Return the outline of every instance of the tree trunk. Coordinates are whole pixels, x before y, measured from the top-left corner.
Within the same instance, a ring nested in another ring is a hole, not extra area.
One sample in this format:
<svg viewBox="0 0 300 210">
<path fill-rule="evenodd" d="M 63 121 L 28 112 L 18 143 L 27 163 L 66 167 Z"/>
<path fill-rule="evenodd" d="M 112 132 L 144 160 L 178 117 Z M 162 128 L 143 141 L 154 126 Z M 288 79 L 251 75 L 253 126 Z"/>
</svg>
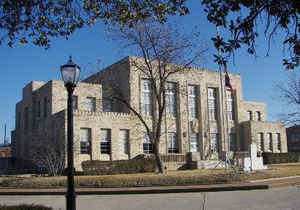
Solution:
<svg viewBox="0 0 300 210">
<path fill-rule="evenodd" d="M 159 149 L 159 142 L 156 142 L 154 145 L 154 150 L 155 160 L 158 168 L 158 172 L 159 174 L 163 174 L 165 173 L 165 169 L 163 165 L 163 163 L 160 156 Z"/>
</svg>

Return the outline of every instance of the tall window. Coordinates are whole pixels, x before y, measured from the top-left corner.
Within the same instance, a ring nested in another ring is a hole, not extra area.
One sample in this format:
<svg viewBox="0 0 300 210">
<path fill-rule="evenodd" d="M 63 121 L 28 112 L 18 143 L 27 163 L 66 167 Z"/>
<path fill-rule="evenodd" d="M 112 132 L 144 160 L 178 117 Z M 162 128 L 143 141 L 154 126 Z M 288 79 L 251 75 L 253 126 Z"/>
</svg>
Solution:
<svg viewBox="0 0 300 210">
<path fill-rule="evenodd" d="M 253 118 L 252 111 L 248 111 L 248 120 L 253 120 Z"/>
<path fill-rule="evenodd" d="M 78 108 L 78 96 L 73 95 L 72 98 L 72 106 L 73 110 L 77 110 Z"/>
<path fill-rule="evenodd" d="M 237 151 L 237 148 L 236 135 L 235 133 L 230 133 L 229 136 L 230 150 L 231 151 Z"/>
<path fill-rule="evenodd" d="M 25 107 L 24 114 L 24 132 L 27 133 L 28 132 L 28 128 L 29 118 L 28 120 L 29 114 L 29 108 L 27 107 Z"/>
<path fill-rule="evenodd" d="M 277 145 L 277 150 L 281 152 L 281 138 L 280 133 L 277 133 L 277 143 L 276 147 Z"/>
<path fill-rule="evenodd" d="M 198 137 L 198 133 L 191 133 L 190 136 L 190 152 L 199 152 Z"/>
<path fill-rule="evenodd" d="M 108 99 L 103 99 L 102 102 L 103 112 L 112 112 L 112 101 Z"/>
<path fill-rule="evenodd" d="M 262 133 L 258 133 L 257 138 L 257 150 L 260 151 L 264 151 L 264 134 Z"/>
<path fill-rule="evenodd" d="M 261 121 L 261 112 L 259 111 L 256 112 L 257 117 L 257 121 Z"/>
<path fill-rule="evenodd" d="M 120 144 L 119 145 L 120 149 L 120 153 L 123 154 L 124 154 L 128 155 L 129 153 L 129 130 L 125 129 L 121 129 L 119 133 Z"/>
<path fill-rule="evenodd" d="M 91 112 L 95 112 L 96 110 L 96 98 L 94 97 L 87 97 L 87 110 Z"/>
<path fill-rule="evenodd" d="M 36 109 L 37 105 L 35 97 L 33 100 L 32 111 L 31 115 L 32 127 L 35 127 L 36 119 Z"/>
<path fill-rule="evenodd" d="M 110 154 L 111 152 L 111 130 L 109 129 L 101 129 L 101 133 L 100 146 L 100 150 L 101 154 Z"/>
<path fill-rule="evenodd" d="M 216 94 L 217 96 L 216 92 L 216 88 L 208 88 L 208 106 L 209 116 L 209 120 L 217 120 L 217 105 Z"/>
<path fill-rule="evenodd" d="M 37 106 L 37 117 L 40 117 L 41 115 L 41 103 L 42 102 L 38 101 Z"/>
<path fill-rule="evenodd" d="M 226 100 L 227 110 L 227 114 L 228 120 L 234 120 L 234 107 L 233 109 L 234 105 L 233 101 L 232 92 L 230 90 L 226 90 Z"/>
<path fill-rule="evenodd" d="M 218 133 L 211 133 L 210 136 L 210 148 L 212 152 L 218 152 L 219 142 L 219 137 Z"/>
<path fill-rule="evenodd" d="M 154 152 L 153 148 L 154 146 L 151 139 L 147 133 L 145 131 L 143 138 L 143 152 L 146 154 L 152 153 Z"/>
<path fill-rule="evenodd" d="M 179 149 L 178 140 L 177 136 L 175 132 L 169 132 L 168 135 L 168 153 L 179 153 Z"/>
<path fill-rule="evenodd" d="M 21 112 L 18 112 L 18 117 L 17 121 L 18 119 L 17 124 L 17 128 L 19 128 L 20 130 L 21 124 Z"/>
<path fill-rule="evenodd" d="M 91 134 L 91 129 L 89 128 L 80 128 L 80 154 L 90 154 L 90 150 Z"/>
<path fill-rule="evenodd" d="M 45 117 L 47 117 L 47 111 L 48 113 L 47 106 L 48 108 L 47 103 L 47 97 L 45 97 L 44 99 L 44 103 L 43 112 L 44 110 L 43 115 Z"/>
<path fill-rule="evenodd" d="M 191 85 L 189 85 L 188 88 L 188 101 L 189 117 L 190 119 L 194 119 L 197 118 L 198 114 L 197 103 L 197 96 L 196 89 L 197 91 L 197 86 Z"/>
<path fill-rule="evenodd" d="M 166 109 L 167 115 L 175 117 L 176 115 L 176 84 L 171 82 L 167 82 L 166 85 Z"/>
<path fill-rule="evenodd" d="M 268 145 L 268 149 L 269 151 L 273 151 L 273 144 L 272 133 L 268 133 L 269 139 Z"/>
<path fill-rule="evenodd" d="M 142 114 L 152 116 L 153 112 L 153 107 L 152 92 L 152 88 L 151 81 L 147 79 L 143 79 L 141 82 L 141 110 Z"/>
</svg>

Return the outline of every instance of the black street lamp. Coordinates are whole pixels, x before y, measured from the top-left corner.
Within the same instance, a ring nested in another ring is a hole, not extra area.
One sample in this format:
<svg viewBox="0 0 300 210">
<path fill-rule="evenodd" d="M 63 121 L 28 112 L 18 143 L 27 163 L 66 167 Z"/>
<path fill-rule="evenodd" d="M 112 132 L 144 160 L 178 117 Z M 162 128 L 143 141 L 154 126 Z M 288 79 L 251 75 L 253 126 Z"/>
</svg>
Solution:
<svg viewBox="0 0 300 210">
<path fill-rule="evenodd" d="M 68 176 L 68 182 L 67 187 L 66 200 L 67 210 L 76 210 L 76 194 L 74 188 L 74 159 L 73 148 L 74 144 L 73 139 L 73 114 L 72 105 L 73 101 L 72 96 L 74 90 L 79 80 L 80 71 L 80 67 L 72 62 L 72 58 L 70 55 L 70 58 L 67 64 L 61 66 L 61 75 L 68 93 L 67 110 L 67 162 L 68 166 L 67 170 Z"/>
</svg>

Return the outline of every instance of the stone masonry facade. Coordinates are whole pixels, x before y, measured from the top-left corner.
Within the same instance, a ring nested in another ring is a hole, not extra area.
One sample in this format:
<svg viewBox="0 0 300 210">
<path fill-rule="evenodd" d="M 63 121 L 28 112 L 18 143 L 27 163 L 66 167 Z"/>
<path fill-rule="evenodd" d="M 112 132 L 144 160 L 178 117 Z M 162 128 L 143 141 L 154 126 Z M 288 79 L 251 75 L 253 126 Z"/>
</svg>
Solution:
<svg viewBox="0 0 300 210">
<path fill-rule="evenodd" d="M 201 160 L 220 160 L 223 152 L 247 151 L 250 144 L 255 142 L 258 146 L 258 150 L 274 152 L 287 152 L 287 145 L 285 128 L 282 124 L 267 121 L 266 105 L 262 103 L 244 101 L 242 93 L 242 81 L 239 75 L 230 74 L 230 80 L 235 92 L 233 96 L 227 88 L 220 88 L 220 73 L 215 71 L 196 68 L 192 68 L 188 72 L 172 74 L 168 81 L 174 85 L 174 116 L 164 115 L 160 148 L 161 154 L 184 155 L 191 154 Z M 115 84 L 121 92 L 123 97 L 133 109 L 141 114 L 143 101 L 142 91 L 146 77 L 132 65 L 133 61 L 143 62 L 140 58 L 132 57 L 125 58 L 85 79 L 76 86 L 74 93 L 74 158 L 76 170 L 81 170 L 81 162 L 85 160 L 111 160 L 130 159 L 140 154 L 151 152 L 151 142 L 147 141 L 144 134 L 145 128 L 133 112 L 119 101 L 107 102 L 104 97 L 110 92 L 109 84 Z M 33 81 L 24 87 L 22 100 L 16 104 L 16 122 L 15 129 L 12 133 L 13 156 L 20 159 L 30 159 L 32 154 L 31 147 L 38 141 L 46 140 L 66 142 L 67 128 L 67 93 L 62 81 L 53 80 L 46 83 L 44 82 Z M 144 119 L 150 126 L 152 122 L 151 116 L 144 115 Z"/>
</svg>

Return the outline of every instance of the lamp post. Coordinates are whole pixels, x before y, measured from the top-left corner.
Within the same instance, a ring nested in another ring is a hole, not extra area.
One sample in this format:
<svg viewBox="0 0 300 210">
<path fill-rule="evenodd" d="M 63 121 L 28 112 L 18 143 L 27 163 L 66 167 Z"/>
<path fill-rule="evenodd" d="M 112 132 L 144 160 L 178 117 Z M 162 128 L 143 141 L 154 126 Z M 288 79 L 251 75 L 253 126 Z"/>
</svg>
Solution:
<svg viewBox="0 0 300 210">
<path fill-rule="evenodd" d="M 74 163 L 73 144 L 74 146 L 73 137 L 73 114 L 72 105 L 73 101 L 72 96 L 74 90 L 79 80 L 80 71 L 80 67 L 72 62 L 72 58 L 70 55 L 70 58 L 67 64 L 61 66 L 60 70 L 61 70 L 62 79 L 63 79 L 66 89 L 68 93 L 67 110 L 67 162 L 68 166 L 67 171 L 68 175 L 67 180 L 67 187 L 66 200 L 67 210 L 76 210 L 76 194 L 74 188 Z"/>
</svg>

